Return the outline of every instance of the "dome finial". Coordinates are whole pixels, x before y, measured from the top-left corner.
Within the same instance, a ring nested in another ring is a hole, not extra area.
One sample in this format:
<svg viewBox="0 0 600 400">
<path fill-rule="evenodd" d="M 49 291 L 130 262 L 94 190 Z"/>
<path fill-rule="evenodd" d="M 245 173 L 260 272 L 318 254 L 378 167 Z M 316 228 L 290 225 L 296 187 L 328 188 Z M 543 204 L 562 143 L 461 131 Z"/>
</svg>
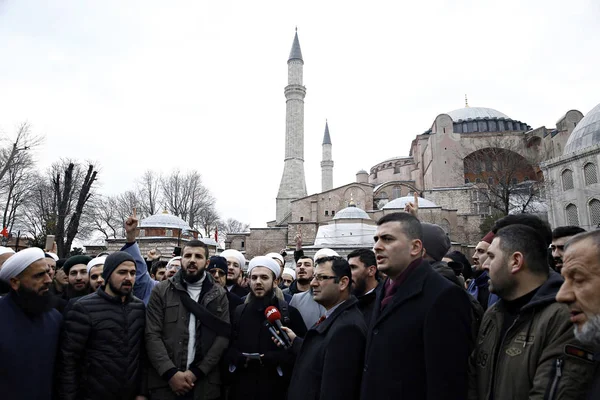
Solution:
<svg viewBox="0 0 600 400">
<path fill-rule="evenodd" d="M 353 199 L 353 192 L 351 192 L 351 198 L 349 204 L 348 202 L 348 207 L 356 207 L 356 205 Z"/>
<path fill-rule="evenodd" d="M 469 108 L 468 100 L 467 95 L 466 93 L 465 95 L 465 108 Z"/>
</svg>

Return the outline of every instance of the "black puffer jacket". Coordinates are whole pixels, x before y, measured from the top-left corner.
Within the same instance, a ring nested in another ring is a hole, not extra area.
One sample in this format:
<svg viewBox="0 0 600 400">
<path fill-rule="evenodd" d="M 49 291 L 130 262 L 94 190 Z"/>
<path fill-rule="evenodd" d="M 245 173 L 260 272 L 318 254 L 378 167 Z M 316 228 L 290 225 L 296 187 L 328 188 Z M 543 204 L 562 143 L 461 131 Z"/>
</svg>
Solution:
<svg viewBox="0 0 600 400">
<path fill-rule="evenodd" d="M 108 295 L 102 288 L 98 292 L 83 297 L 73 304 L 72 308 L 67 312 L 61 341 L 59 358 L 58 383 L 59 399 L 64 400 L 90 400 L 94 399 L 111 400 L 129 400 L 142 393 L 141 381 L 143 372 L 141 360 L 144 354 L 145 306 L 141 300 L 131 295 L 123 304 L 120 299 Z"/>
</svg>

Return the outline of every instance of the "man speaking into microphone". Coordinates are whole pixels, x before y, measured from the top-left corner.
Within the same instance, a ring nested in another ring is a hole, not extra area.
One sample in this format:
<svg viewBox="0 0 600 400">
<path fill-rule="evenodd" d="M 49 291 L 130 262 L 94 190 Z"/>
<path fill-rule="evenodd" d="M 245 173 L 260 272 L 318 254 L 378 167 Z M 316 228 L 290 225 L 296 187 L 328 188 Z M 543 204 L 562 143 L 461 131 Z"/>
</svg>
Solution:
<svg viewBox="0 0 600 400">
<path fill-rule="evenodd" d="M 250 292 L 247 296 L 245 303 L 237 307 L 234 314 L 231 344 L 225 358 L 230 380 L 229 400 L 285 400 L 295 357 L 291 352 L 284 349 L 289 339 L 283 333 L 279 324 L 288 327 L 302 336 L 307 332 L 301 315 L 297 309 L 288 305 L 283 298 L 281 290 L 274 283 L 281 270 L 279 264 L 270 257 L 261 256 L 251 259 L 248 270 Z M 280 348 L 272 340 L 273 333 L 280 337 Z"/>
<path fill-rule="evenodd" d="M 286 332 L 292 342 L 291 350 L 297 357 L 289 387 L 288 400 L 314 400 L 318 399 L 337 400 L 354 400 L 359 398 L 367 330 L 362 312 L 358 308 L 358 301 L 351 293 L 352 280 L 350 266 L 344 258 L 334 256 L 321 258 L 317 262 L 314 276 L 310 284 L 313 291 L 314 300 L 326 309 L 326 313 L 306 334 L 305 338 L 296 337 L 295 333 L 284 327 L 282 331 Z"/>
</svg>

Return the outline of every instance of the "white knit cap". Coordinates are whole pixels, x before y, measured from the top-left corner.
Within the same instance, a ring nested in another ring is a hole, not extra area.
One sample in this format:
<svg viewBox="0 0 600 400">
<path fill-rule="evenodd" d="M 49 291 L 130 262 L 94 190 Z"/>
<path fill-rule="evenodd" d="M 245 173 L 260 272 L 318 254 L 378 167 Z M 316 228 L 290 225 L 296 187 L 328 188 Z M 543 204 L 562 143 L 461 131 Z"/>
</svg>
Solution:
<svg viewBox="0 0 600 400">
<path fill-rule="evenodd" d="M 33 263 L 46 257 L 44 251 L 39 248 L 27 248 L 13 255 L 4 263 L 0 272 L 0 280 L 8 282 L 12 278 L 17 276 Z"/>
<path fill-rule="evenodd" d="M 57 254 L 49 252 L 46 252 L 46 254 L 50 256 L 50 257 L 55 260 L 53 261 L 58 261 L 59 257 L 58 258 Z"/>
<path fill-rule="evenodd" d="M 181 256 L 178 256 L 174 257 L 168 261 L 168 263 L 166 267 L 166 269 L 169 269 L 173 262 L 174 261 L 181 260 L 182 258 Z"/>
<path fill-rule="evenodd" d="M 87 273 L 89 274 L 91 269 L 99 265 L 103 265 L 105 263 L 106 257 L 107 256 L 103 256 L 101 257 L 97 257 L 92 259 L 87 265 Z"/>
<path fill-rule="evenodd" d="M 266 256 L 257 256 L 252 259 L 249 264 L 248 271 L 248 276 L 250 276 L 252 269 L 256 267 L 265 267 L 269 269 L 274 273 L 276 278 L 278 278 L 281 272 L 281 269 L 279 265 L 273 258 Z"/>
<path fill-rule="evenodd" d="M 281 275 L 287 274 L 293 277 L 292 278 L 294 281 L 296 278 L 296 273 L 293 269 L 289 268 L 284 268 L 283 274 Z"/>
<path fill-rule="evenodd" d="M 15 251 L 12 249 L 7 247 L 1 246 L 0 247 L 0 255 L 3 255 L 9 253 L 15 254 Z"/>
<path fill-rule="evenodd" d="M 286 264 L 285 263 L 283 256 L 278 253 L 273 252 L 271 253 L 266 254 L 266 256 L 271 258 L 279 260 L 282 264 Z"/>
<path fill-rule="evenodd" d="M 219 256 L 226 258 L 233 257 L 237 259 L 241 269 L 245 269 L 246 260 L 243 254 L 240 252 L 236 250 L 232 249 L 228 249 L 219 254 Z"/>
<path fill-rule="evenodd" d="M 339 254 L 333 250 L 328 248 L 321 248 L 323 249 L 318 250 L 315 255 L 314 257 L 315 265 L 319 258 L 334 256 L 339 256 Z"/>
</svg>

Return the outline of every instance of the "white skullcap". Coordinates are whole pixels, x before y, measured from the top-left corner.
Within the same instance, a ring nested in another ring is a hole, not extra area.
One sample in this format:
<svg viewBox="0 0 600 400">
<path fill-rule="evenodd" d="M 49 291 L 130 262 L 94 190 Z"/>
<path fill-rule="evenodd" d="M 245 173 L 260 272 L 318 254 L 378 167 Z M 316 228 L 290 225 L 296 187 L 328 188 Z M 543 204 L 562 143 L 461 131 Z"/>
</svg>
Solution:
<svg viewBox="0 0 600 400">
<path fill-rule="evenodd" d="M 266 256 L 271 258 L 279 260 L 282 264 L 286 264 L 285 263 L 283 256 L 278 253 L 273 252 L 271 253 L 266 254 Z"/>
<path fill-rule="evenodd" d="M 219 254 L 220 256 L 226 258 L 233 257 L 237 259 L 240 265 L 241 270 L 245 267 L 246 261 L 244 255 L 240 252 L 236 250 L 232 249 L 228 249 Z"/>
<path fill-rule="evenodd" d="M 276 278 L 278 278 L 281 272 L 281 269 L 279 265 L 273 258 L 266 256 L 257 256 L 252 259 L 249 264 L 248 271 L 248 275 L 250 276 L 252 269 L 256 267 L 265 267 L 269 269 L 274 273 Z"/>
<path fill-rule="evenodd" d="M 50 256 L 50 257 L 55 260 L 53 261 L 58 261 L 59 257 L 58 258 L 57 254 L 49 252 L 46 252 L 46 254 Z"/>
<path fill-rule="evenodd" d="M 0 247 L 0 255 L 3 255 L 9 253 L 15 254 L 15 251 L 12 249 L 7 247 L 1 246 Z"/>
<path fill-rule="evenodd" d="M 87 273 L 89 274 L 91 269 L 99 265 L 103 265 L 105 263 L 106 257 L 107 256 L 103 256 L 101 257 L 97 257 L 92 259 L 87 265 Z"/>
<path fill-rule="evenodd" d="M 166 269 L 170 269 L 169 268 L 172 264 L 173 261 L 181 260 L 183 258 L 180 256 L 176 256 L 178 257 L 174 257 L 168 261 L 168 263 L 166 267 Z"/>
<path fill-rule="evenodd" d="M 339 254 L 333 250 L 328 248 L 322 248 L 315 253 L 314 259 L 315 265 L 319 258 L 334 256 L 339 256 Z"/>
<path fill-rule="evenodd" d="M 281 275 L 287 274 L 293 277 L 292 278 L 292 279 L 296 280 L 296 273 L 293 269 L 289 268 L 284 268 L 283 274 Z"/>
<path fill-rule="evenodd" d="M 9 282 L 10 278 L 16 277 L 32 264 L 37 261 L 45 258 L 45 252 L 39 248 L 27 248 L 13 255 L 4 263 L 0 272 L 0 279 Z"/>
</svg>

